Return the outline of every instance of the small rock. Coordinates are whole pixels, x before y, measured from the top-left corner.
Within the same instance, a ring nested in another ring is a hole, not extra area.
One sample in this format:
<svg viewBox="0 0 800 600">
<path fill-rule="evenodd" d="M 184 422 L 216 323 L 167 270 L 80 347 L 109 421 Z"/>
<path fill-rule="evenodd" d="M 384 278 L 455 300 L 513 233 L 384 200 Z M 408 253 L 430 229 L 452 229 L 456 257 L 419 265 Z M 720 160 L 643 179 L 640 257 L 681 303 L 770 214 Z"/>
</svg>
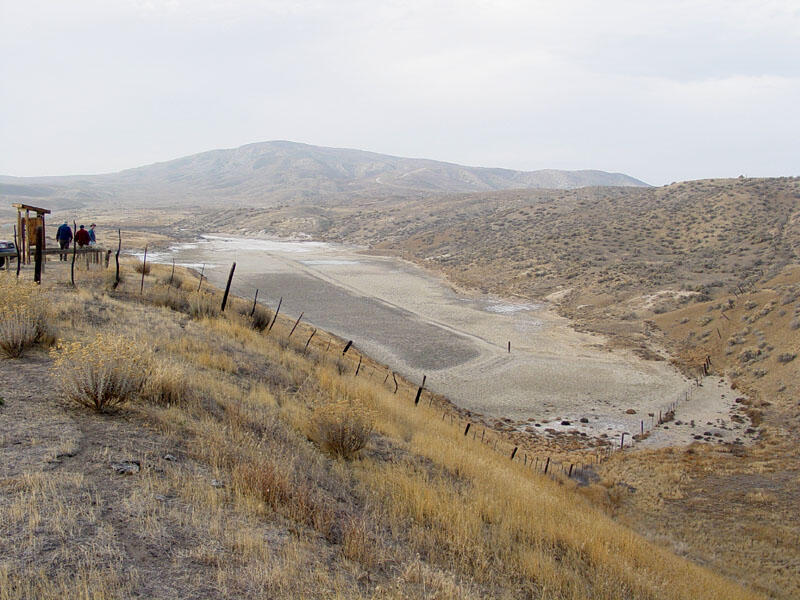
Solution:
<svg viewBox="0 0 800 600">
<path fill-rule="evenodd" d="M 177 459 L 174 455 L 167 453 L 169 454 L 165 454 L 162 458 L 165 460 L 170 461 L 177 461 Z"/>
<path fill-rule="evenodd" d="M 636 414 L 636 411 L 634 409 L 630 408 L 626 410 L 626 414 Z"/>
<path fill-rule="evenodd" d="M 582 417 L 580 420 L 581 423 L 588 423 L 589 421 L 590 420 L 586 417 Z"/>
<path fill-rule="evenodd" d="M 117 474 L 122 474 L 129 475 L 137 473 L 141 470 L 141 465 L 139 461 L 121 461 L 121 462 L 112 464 L 111 466 Z"/>
<path fill-rule="evenodd" d="M 225 486 L 224 482 L 221 481 L 216 479 L 212 479 L 211 481 L 211 485 L 216 488 L 224 488 Z"/>
<path fill-rule="evenodd" d="M 569 426 L 571 424 L 570 421 L 566 420 L 562 420 L 561 423 L 562 426 Z"/>
</svg>

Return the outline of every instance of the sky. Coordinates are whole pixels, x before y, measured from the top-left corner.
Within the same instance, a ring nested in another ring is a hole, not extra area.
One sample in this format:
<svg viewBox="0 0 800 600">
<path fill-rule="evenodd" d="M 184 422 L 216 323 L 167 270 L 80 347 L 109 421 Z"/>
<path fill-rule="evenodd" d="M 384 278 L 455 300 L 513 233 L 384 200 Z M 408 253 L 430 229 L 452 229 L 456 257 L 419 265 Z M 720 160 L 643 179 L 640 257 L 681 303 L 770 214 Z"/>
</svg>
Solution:
<svg viewBox="0 0 800 600">
<path fill-rule="evenodd" d="M 0 0 L 0 174 L 23 176 L 111 172 L 209 150 L 278 139 L 483 166 L 519 169 L 597 169 L 626 173 L 655 185 L 698 178 L 800 175 L 800 1 L 601 1 L 474 0 L 410 2 L 367 0 Z"/>
</svg>

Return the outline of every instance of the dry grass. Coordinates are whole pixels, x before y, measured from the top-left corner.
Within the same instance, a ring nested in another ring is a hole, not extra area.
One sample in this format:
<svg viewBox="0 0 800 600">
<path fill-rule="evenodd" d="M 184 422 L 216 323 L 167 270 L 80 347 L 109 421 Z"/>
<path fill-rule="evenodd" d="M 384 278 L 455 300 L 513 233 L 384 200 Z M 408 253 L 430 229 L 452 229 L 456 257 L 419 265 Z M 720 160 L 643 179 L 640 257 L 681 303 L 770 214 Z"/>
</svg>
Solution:
<svg viewBox="0 0 800 600">
<path fill-rule="evenodd" d="M 137 259 L 134 264 L 133 268 L 136 273 L 148 275 L 151 273 L 152 268 L 150 263 L 145 263 L 142 261 Z"/>
<path fill-rule="evenodd" d="M 148 365 L 147 349 L 123 336 L 100 332 L 93 340 L 87 343 L 76 342 L 60 345 L 53 349 L 53 377 L 62 397 L 100 412 L 104 412 L 129 400 L 141 390 L 144 383 L 144 375 Z"/>
<path fill-rule="evenodd" d="M 129 336 L 145 327 L 154 333 L 149 342 L 164 365 L 180 365 L 180 372 L 164 372 L 161 388 L 184 390 L 181 380 L 193 382 L 188 400 L 167 400 L 156 390 L 153 402 L 129 404 L 125 419 L 85 421 L 84 427 L 112 439 L 114 446 L 127 436 L 131 448 L 155 448 L 147 456 L 132 454 L 144 465 L 165 465 L 122 480 L 108 481 L 108 456 L 97 456 L 106 466 L 86 470 L 97 488 L 82 495 L 85 487 L 76 480 L 77 498 L 60 489 L 47 494 L 0 486 L 0 532 L 17 531 L 31 538 L 58 535 L 53 529 L 63 522 L 64 534 L 56 547 L 68 549 L 72 523 L 96 523 L 85 529 L 82 562 L 87 578 L 62 583 L 35 575 L 49 555 L 33 551 L 31 568 L 16 572 L 23 553 L 1 546 L 0 577 L 6 597 L 78 597 L 93 581 L 104 598 L 146 593 L 150 571 L 145 571 L 148 552 L 166 548 L 168 559 L 158 561 L 159 576 L 187 597 L 444 598 L 756 598 L 754 594 L 641 538 L 594 507 L 571 487 L 540 476 L 477 440 L 469 440 L 426 405 L 413 406 L 414 388 L 404 383 L 396 395 L 377 378 L 354 377 L 353 357 L 338 358 L 347 363 L 342 376 L 324 333 L 317 334 L 305 356 L 304 340 L 284 339 L 291 324 L 279 322 L 268 336 L 257 332 L 237 313 L 192 320 L 157 306 L 126 300 L 124 286 L 113 299 L 88 295 L 76 307 L 85 311 L 85 318 L 76 317 L 73 310 L 61 310 L 65 338 L 93 336 L 113 366 L 125 351 L 102 333 L 112 326 L 98 317 L 113 307 L 115 335 Z M 369 416 L 362 428 L 361 443 L 371 422 L 372 434 L 354 461 L 335 460 L 310 441 L 320 417 L 334 402 L 339 426 Z M 159 460 L 164 443 L 177 445 L 184 460 L 174 467 Z M 125 564 L 129 578 L 110 578 L 108 565 Z M 104 511 L 101 494 L 120 494 L 112 512 Z M 52 520 L 42 529 L 44 506 L 61 506 Z M 91 363 L 93 355 L 82 345 L 74 347 L 82 362 Z M 142 554 L 128 554 L 134 541 Z M 221 370 L 220 355 L 231 361 Z M 79 469 L 85 455 L 69 467 Z"/>
<path fill-rule="evenodd" d="M 10 358 L 19 358 L 29 349 L 40 342 L 50 341 L 47 312 L 49 303 L 40 292 L 39 287 L 30 282 L 16 280 L 10 272 L 0 274 L 0 300 L 2 304 L 2 312 L 0 312 L 0 355 Z"/>
<path fill-rule="evenodd" d="M 373 426 L 372 418 L 369 412 L 362 406 L 355 405 L 352 401 L 340 401 L 317 407 L 313 415 L 313 427 L 316 439 L 322 448 L 334 455 L 347 460 L 354 458 L 366 445 L 370 437 Z"/>
</svg>

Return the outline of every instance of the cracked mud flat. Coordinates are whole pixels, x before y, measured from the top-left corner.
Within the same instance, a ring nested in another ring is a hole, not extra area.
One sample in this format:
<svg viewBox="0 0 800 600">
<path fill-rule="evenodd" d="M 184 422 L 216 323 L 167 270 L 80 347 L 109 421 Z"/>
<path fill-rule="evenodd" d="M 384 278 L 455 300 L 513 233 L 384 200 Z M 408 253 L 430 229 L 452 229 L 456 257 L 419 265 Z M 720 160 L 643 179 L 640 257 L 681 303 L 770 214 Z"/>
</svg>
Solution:
<svg viewBox="0 0 800 600">
<path fill-rule="evenodd" d="M 353 342 L 357 347 L 415 382 L 427 375 L 427 388 L 445 395 L 459 407 L 496 419 L 505 418 L 542 430 L 550 428 L 560 432 L 577 429 L 591 436 L 619 437 L 622 432 L 638 433 L 642 419 L 649 425 L 652 417 L 679 399 L 683 400 L 694 386 L 664 361 L 645 361 L 628 352 L 602 350 L 602 337 L 575 331 L 547 306 L 458 292 L 442 280 L 407 262 L 395 258 L 366 255 L 356 249 L 319 242 L 242 238 L 208 235 L 195 243 L 178 245 L 149 259 L 199 268 L 205 264 L 205 274 L 213 284 L 223 288 L 231 262 L 237 262 L 232 291 L 248 298 L 259 288 L 259 301 L 273 309 L 283 297 L 281 312 L 304 320 Z M 675 419 L 707 429 L 706 422 L 728 421 L 735 392 L 715 382 L 679 405 Z M 644 444 L 658 446 L 691 442 L 698 431 L 692 427 L 671 426 L 656 431 Z M 731 440 L 740 434 L 732 428 L 715 439 Z"/>
</svg>

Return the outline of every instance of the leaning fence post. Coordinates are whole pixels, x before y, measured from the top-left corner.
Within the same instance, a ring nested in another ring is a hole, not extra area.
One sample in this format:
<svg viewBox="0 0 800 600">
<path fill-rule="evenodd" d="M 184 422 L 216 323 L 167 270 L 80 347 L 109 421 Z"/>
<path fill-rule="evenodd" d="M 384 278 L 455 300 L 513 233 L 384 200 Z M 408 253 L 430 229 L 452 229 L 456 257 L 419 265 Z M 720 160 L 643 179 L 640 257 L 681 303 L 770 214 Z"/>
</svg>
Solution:
<svg viewBox="0 0 800 600">
<path fill-rule="evenodd" d="M 510 459 L 513 460 L 517 452 L 518 448 L 518 447 L 515 446 L 511 454 Z"/>
<path fill-rule="evenodd" d="M 221 305 L 221 312 L 224 312 L 226 307 L 227 302 L 231 284 L 235 269 L 236 265 L 236 262 L 233 262 L 229 274 L 226 286 Z"/>
<path fill-rule="evenodd" d="M 466 437 L 469 431 L 471 425 L 472 424 L 468 422 L 464 431 L 464 436 Z"/>
<path fill-rule="evenodd" d="M 260 290 L 256 289 L 252 308 L 250 313 L 250 317 L 253 317 L 255 312 L 258 294 Z"/>
<path fill-rule="evenodd" d="M 309 344 L 311 340 L 314 336 L 315 335 L 317 330 L 313 328 L 312 332 L 305 345 L 303 353 L 305 355 L 306 352 L 308 348 Z"/>
<path fill-rule="evenodd" d="M 144 251 L 144 255 L 142 265 L 142 273 L 140 291 L 140 296 L 143 292 L 144 278 L 145 278 L 146 268 L 147 250 L 148 248 L 146 244 Z"/>
<path fill-rule="evenodd" d="M 362 361 L 362 357 L 363 356 L 359 355 L 359 359 L 358 363 L 354 376 L 357 377 L 359 373 L 361 367 Z"/>
<path fill-rule="evenodd" d="M 298 325 L 304 314 L 304 312 L 301 312 L 300 316 L 299 316 L 291 330 L 288 337 L 291 337 Z"/>
<path fill-rule="evenodd" d="M 548 472 L 550 461 L 550 457 L 548 456 L 546 460 L 545 466 L 544 469 L 544 474 L 546 475 Z"/>
<path fill-rule="evenodd" d="M 426 375 L 423 375 L 423 379 L 422 384 L 418 389 L 414 402 L 415 406 L 418 404 L 425 384 L 426 379 Z"/>
<path fill-rule="evenodd" d="M 396 394 L 398 390 L 398 383 L 396 378 L 396 374 L 393 372 L 392 371 L 392 376 L 395 387 L 393 394 Z"/>
<path fill-rule="evenodd" d="M 345 355 L 350 348 L 352 346 L 353 342 L 352 340 L 349 340 L 346 344 L 342 352 L 342 355 Z"/>
</svg>

